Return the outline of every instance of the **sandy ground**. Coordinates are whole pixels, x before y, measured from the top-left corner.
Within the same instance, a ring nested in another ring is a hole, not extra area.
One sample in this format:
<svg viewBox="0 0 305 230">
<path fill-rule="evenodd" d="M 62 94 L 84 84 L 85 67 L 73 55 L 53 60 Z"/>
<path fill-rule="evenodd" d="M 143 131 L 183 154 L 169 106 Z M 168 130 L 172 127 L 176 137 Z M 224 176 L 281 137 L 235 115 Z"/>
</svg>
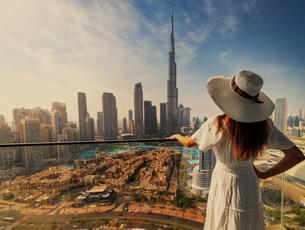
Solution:
<svg viewBox="0 0 305 230">
<path fill-rule="evenodd" d="M 170 205 L 158 204 L 151 205 L 139 203 L 131 203 L 129 206 L 129 212 L 142 212 L 147 213 L 151 212 L 152 213 L 165 215 L 174 216 L 202 223 L 204 222 L 204 214 L 202 210 L 192 208 L 184 209 L 176 207 Z"/>
</svg>

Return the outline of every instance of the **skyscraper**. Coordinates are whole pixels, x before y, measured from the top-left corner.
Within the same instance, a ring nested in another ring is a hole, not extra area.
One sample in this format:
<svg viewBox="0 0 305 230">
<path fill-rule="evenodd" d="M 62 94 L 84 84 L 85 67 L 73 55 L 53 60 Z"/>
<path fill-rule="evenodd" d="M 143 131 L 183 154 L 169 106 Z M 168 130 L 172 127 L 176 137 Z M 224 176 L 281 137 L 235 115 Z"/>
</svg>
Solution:
<svg viewBox="0 0 305 230">
<path fill-rule="evenodd" d="M 52 125 L 48 124 L 40 124 L 40 141 L 45 142 L 52 142 L 57 140 L 55 139 L 54 138 L 54 133 Z M 42 150 L 43 159 L 52 158 L 53 156 L 53 149 L 55 149 L 54 146 L 44 146 L 43 145 Z"/>
<path fill-rule="evenodd" d="M 104 118 L 104 139 L 117 139 L 118 133 L 118 122 L 117 113 L 116 100 L 115 96 L 111 93 L 104 92 L 102 98 L 102 102 Z"/>
<path fill-rule="evenodd" d="M 63 145 L 62 148 L 59 149 L 58 154 L 58 159 L 60 162 L 63 161 L 71 160 L 73 158 L 70 158 L 79 152 L 79 146 L 77 145 Z M 78 141 L 79 139 L 79 131 L 76 124 L 72 122 L 67 122 L 63 131 L 63 140 L 66 141 Z"/>
<path fill-rule="evenodd" d="M 275 100 L 274 120 L 274 123 L 277 128 L 282 131 L 285 131 L 286 127 L 287 109 L 287 102 L 286 98 L 280 98 Z"/>
<path fill-rule="evenodd" d="M 80 139 L 82 141 L 87 140 L 86 133 L 86 123 L 85 121 L 88 113 L 87 111 L 86 94 L 82 92 L 78 92 L 78 103 L 79 121 Z"/>
<path fill-rule="evenodd" d="M 172 30 L 170 36 L 171 50 L 170 48 L 169 55 L 169 78 L 167 82 L 167 104 L 166 111 L 167 115 L 166 117 L 167 129 L 166 127 L 167 134 L 172 134 L 177 132 L 179 128 L 178 125 L 178 90 L 176 84 L 176 71 L 175 50 L 175 46 L 174 29 L 174 25 L 173 12 L 171 18 Z"/>
<path fill-rule="evenodd" d="M 291 129 L 294 125 L 294 119 L 292 115 L 288 115 L 287 120 L 287 124 L 286 122 L 287 127 L 291 127 Z"/>
<path fill-rule="evenodd" d="M 178 123 L 179 129 L 180 131 L 181 127 L 185 126 L 184 125 L 183 121 L 184 107 L 181 103 L 178 107 Z"/>
<path fill-rule="evenodd" d="M 151 110 L 152 104 L 151 106 L 151 101 L 144 101 L 144 131 L 145 135 L 147 135 L 151 134 Z"/>
<path fill-rule="evenodd" d="M 0 170 L 5 169 L 7 169 L 13 166 L 13 164 L 16 159 L 16 148 L 0 148 Z M 5 122 L 4 116 L 2 115 L 0 115 L 0 143 L 8 143 L 10 142 L 10 138 L 11 130 L 9 126 Z"/>
<path fill-rule="evenodd" d="M 56 101 L 52 103 L 52 111 L 56 111 L 55 110 L 57 111 L 61 114 L 63 122 L 65 125 L 68 121 L 68 117 L 67 112 L 66 105 L 65 103 L 57 102 Z"/>
<path fill-rule="evenodd" d="M 128 131 L 127 126 L 127 120 L 124 116 L 123 121 L 123 128 L 122 132 L 125 133 L 129 132 Z"/>
<path fill-rule="evenodd" d="M 86 128 L 86 136 L 87 140 L 94 140 L 95 138 L 94 123 L 94 119 L 89 116 L 89 114 L 88 114 L 85 120 Z"/>
<path fill-rule="evenodd" d="M 165 135 L 166 127 L 166 103 L 160 103 L 160 135 Z"/>
<path fill-rule="evenodd" d="M 25 117 L 25 119 L 22 119 L 20 123 L 21 139 L 21 141 L 25 143 L 38 142 L 40 141 L 40 119 Z M 23 158 L 24 166 L 27 172 L 34 171 L 41 168 L 42 164 L 42 148 L 39 146 L 32 146 L 30 147 L 25 147 L 24 150 Z"/>
<path fill-rule="evenodd" d="M 199 159 L 199 165 L 194 167 L 193 171 L 192 186 L 192 192 L 198 194 L 202 196 L 206 196 L 208 194 L 210 187 L 212 173 L 214 169 L 216 161 L 215 156 L 213 152 L 213 150 L 209 150 L 206 152 L 200 152 Z"/>
<path fill-rule="evenodd" d="M 52 104 L 52 108 L 51 112 L 53 117 L 52 118 L 52 122 L 53 128 L 55 128 L 57 136 L 62 134 L 62 131 L 68 121 L 68 117 L 66 107 L 66 103 L 54 102 Z"/>
<path fill-rule="evenodd" d="M 138 137 L 142 137 L 143 135 L 143 94 L 142 87 L 141 83 L 137 83 L 135 84 L 134 93 L 134 105 L 135 127 L 135 136 Z"/>
<path fill-rule="evenodd" d="M 129 133 L 130 133 L 134 134 L 135 132 L 134 126 L 135 128 L 134 124 L 134 120 L 130 120 L 129 122 L 128 129 Z"/>
<path fill-rule="evenodd" d="M 190 127 L 190 110 L 192 110 L 188 107 L 184 107 L 181 103 L 178 108 L 178 120 L 180 122 L 178 122 L 180 130 L 182 127 Z"/>
<path fill-rule="evenodd" d="M 61 114 L 58 111 L 54 110 L 51 117 L 51 122 L 53 134 L 53 138 L 56 142 L 59 138 L 58 136 L 62 134 L 62 131 L 64 127 L 64 125 Z"/>
<path fill-rule="evenodd" d="M 194 132 L 200 128 L 201 124 L 200 119 L 198 117 L 194 117 L 196 118 L 193 118 L 193 125 L 192 123 L 193 132 Z"/>
<path fill-rule="evenodd" d="M 128 121 L 134 120 L 133 119 L 133 111 L 132 110 L 128 110 Z"/>
<path fill-rule="evenodd" d="M 76 124 L 72 122 L 68 122 L 63 130 L 64 140 L 69 141 L 75 141 L 79 140 L 79 134 L 77 129 L 77 125 Z M 77 145 L 76 147 L 78 147 Z"/>
<path fill-rule="evenodd" d="M 157 133 L 157 129 L 156 112 L 156 107 L 152 105 L 151 101 L 144 101 L 144 125 L 145 135 L 154 135 Z"/>
<path fill-rule="evenodd" d="M 190 114 L 191 108 L 187 107 L 184 108 L 183 117 L 183 126 L 186 127 L 190 127 Z"/>
<path fill-rule="evenodd" d="M 104 128 L 103 124 L 104 126 L 103 116 L 103 112 L 97 112 L 97 132 L 98 136 L 103 137 L 104 135 Z"/>
<path fill-rule="evenodd" d="M 30 116 L 31 112 L 31 110 L 30 109 L 20 108 L 14 108 L 13 111 L 13 131 L 18 132 L 20 132 L 19 127 L 21 120 L 25 118 L 26 116 Z"/>
<path fill-rule="evenodd" d="M 153 105 L 152 108 L 152 135 L 156 135 L 158 130 L 157 119 L 157 107 Z"/>
<path fill-rule="evenodd" d="M 133 116 L 133 112 L 132 110 L 128 110 L 128 132 L 130 133 L 134 133 L 134 123 Z"/>
<path fill-rule="evenodd" d="M 31 109 L 30 113 L 30 117 L 32 118 L 36 118 L 39 119 L 41 124 L 51 124 L 51 116 L 50 112 L 46 109 L 43 109 L 39 107 L 34 107 L 36 108 Z"/>
<path fill-rule="evenodd" d="M 13 109 L 13 131 L 17 132 L 21 132 L 19 130 L 19 126 L 22 119 L 26 119 L 24 118 L 27 117 L 34 119 L 38 119 L 40 122 L 40 124 L 51 124 L 51 116 L 50 112 L 46 109 L 43 109 L 39 107 L 36 107 L 32 109 L 18 108 Z"/>
</svg>

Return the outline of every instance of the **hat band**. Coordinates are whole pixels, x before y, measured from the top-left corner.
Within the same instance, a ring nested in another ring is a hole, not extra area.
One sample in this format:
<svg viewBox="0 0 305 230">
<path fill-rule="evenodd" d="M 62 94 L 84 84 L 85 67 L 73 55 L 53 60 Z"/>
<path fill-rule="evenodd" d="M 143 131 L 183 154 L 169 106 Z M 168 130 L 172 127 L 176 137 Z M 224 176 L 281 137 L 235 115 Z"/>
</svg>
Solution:
<svg viewBox="0 0 305 230">
<path fill-rule="evenodd" d="M 234 75 L 231 81 L 231 88 L 238 94 L 242 97 L 247 99 L 250 100 L 251 100 L 257 103 L 263 103 L 265 102 L 261 101 L 258 99 L 259 93 L 257 95 L 253 96 L 250 95 L 238 87 L 238 86 L 235 81 L 235 77 Z"/>
</svg>

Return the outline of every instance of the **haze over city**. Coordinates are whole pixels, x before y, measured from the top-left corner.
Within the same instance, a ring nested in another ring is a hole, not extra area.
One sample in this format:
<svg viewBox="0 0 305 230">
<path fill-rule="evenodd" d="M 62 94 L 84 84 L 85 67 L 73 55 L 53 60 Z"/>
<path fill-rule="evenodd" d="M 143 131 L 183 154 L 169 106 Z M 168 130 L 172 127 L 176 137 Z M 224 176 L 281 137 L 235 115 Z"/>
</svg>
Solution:
<svg viewBox="0 0 305 230">
<path fill-rule="evenodd" d="M 169 49 L 170 17 L 172 1 L 82 1 L 10 1 L 1 3 L 0 14 L 0 72 L 2 83 L 0 94 L 2 99 L 0 103 L 1 111 L 8 121 L 12 121 L 12 109 L 21 107 L 30 108 L 38 106 L 49 110 L 53 101 L 66 102 L 69 120 L 77 121 L 77 92 L 81 91 L 86 93 L 89 113 L 94 117 L 101 108 L 101 97 L 104 92 L 112 92 L 117 98 L 118 113 L 119 119 L 127 116 L 127 110 L 133 108 L 133 87 L 136 82 L 142 82 L 144 100 L 150 100 L 156 105 L 166 101 L 166 83 L 168 76 L 168 53 Z M 179 90 L 179 102 L 192 108 L 192 116 L 209 116 L 219 111 L 209 98 L 205 90 L 205 83 L 210 75 L 230 75 L 241 69 L 249 69 L 261 74 L 265 81 L 264 89 L 272 99 L 286 96 L 288 103 L 288 111 L 296 114 L 301 107 L 304 111 L 304 88 L 305 33 L 303 25 L 304 19 L 304 2 L 292 2 L 284 3 L 276 1 L 228 1 L 224 4 L 220 1 L 204 1 L 174 1 L 174 7 L 177 72 L 177 86 Z"/>
</svg>

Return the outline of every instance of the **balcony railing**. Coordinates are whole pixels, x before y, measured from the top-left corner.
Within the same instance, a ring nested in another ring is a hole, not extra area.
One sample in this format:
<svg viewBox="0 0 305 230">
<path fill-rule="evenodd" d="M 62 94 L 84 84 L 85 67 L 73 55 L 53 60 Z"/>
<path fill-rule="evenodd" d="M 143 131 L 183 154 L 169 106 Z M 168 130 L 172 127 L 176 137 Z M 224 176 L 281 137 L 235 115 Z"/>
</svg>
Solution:
<svg viewBox="0 0 305 230">
<path fill-rule="evenodd" d="M 0 214 L 0 229 L 127 229 L 132 228 L 155 229 L 203 229 L 207 198 L 213 160 L 212 157 L 203 158 L 197 148 L 184 148 L 175 141 L 164 139 L 143 139 L 141 140 L 122 140 L 90 141 L 44 143 L 12 143 L 0 145 Z M 294 177 L 281 175 L 261 182 L 261 186 L 265 210 L 265 222 L 268 228 L 276 227 L 284 229 L 295 229 L 304 227 L 304 205 L 305 188 L 301 181 Z M 267 158 L 257 162 L 258 166 L 263 169 L 269 167 L 281 158 L 274 154 L 269 154 Z M 199 159 L 204 160 L 205 168 L 198 183 L 198 167 Z"/>
</svg>

